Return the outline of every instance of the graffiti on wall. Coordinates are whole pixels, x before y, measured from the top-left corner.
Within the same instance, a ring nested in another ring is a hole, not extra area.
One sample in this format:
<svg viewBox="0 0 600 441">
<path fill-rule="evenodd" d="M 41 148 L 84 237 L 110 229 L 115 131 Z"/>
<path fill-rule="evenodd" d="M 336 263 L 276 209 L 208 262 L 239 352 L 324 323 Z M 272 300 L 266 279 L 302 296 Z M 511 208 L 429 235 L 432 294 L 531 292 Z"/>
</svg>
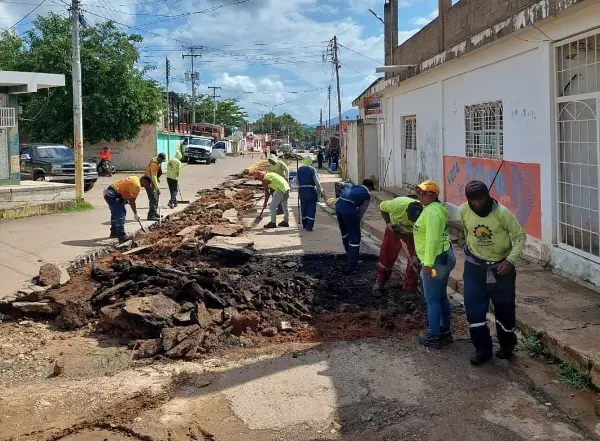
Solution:
<svg viewBox="0 0 600 441">
<path fill-rule="evenodd" d="M 512 211 L 519 221 L 528 235 L 541 240 L 540 164 L 505 161 L 500 169 L 502 161 L 496 160 L 448 156 L 444 156 L 444 196 L 445 202 L 458 206 L 465 202 L 464 189 L 466 184 L 473 180 L 481 180 L 489 186 L 500 168 L 499 172 L 491 192 L 493 197 Z"/>
</svg>

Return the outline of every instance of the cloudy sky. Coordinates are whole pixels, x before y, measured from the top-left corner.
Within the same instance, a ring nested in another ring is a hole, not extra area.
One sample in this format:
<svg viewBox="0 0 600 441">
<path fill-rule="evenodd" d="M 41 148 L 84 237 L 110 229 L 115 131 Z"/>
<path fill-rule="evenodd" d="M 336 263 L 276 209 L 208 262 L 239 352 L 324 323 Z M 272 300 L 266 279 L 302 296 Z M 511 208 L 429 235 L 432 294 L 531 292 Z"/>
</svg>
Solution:
<svg viewBox="0 0 600 441">
<path fill-rule="evenodd" d="M 275 105 L 275 113 L 288 112 L 304 123 L 318 123 L 320 108 L 327 116 L 327 87 L 335 84 L 331 63 L 323 59 L 331 39 L 336 35 L 340 44 L 342 111 L 350 109 L 352 100 L 377 78 L 375 68 L 383 64 L 383 25 L 368 12 L 370 7 L 383 17 L 383 0 L 81 0 L 84 15 L 89 22 L 110 19 L 123 28 L 145 37 L 141 49 L 141 64 L 157 67 L 148 74 L 164 85 L 165 57 L 171 61 L 172 90 L 182 92 L 191 91 L 191 84 L 185 82 L 186 72 L 191 69 L 191 58 L 182 59 L 183 46 L 201 46 L 201 56 L 195 60 L 195 69 L 200 75 L 199 93 L 210 94 L 209 86 L 221 86 L 220 97 L 239 99 L 252 120 Z M 50 12 L 65 13 L 70 0 L 0 0 L 0 29 L 14 28 L 19 34 L 28 28 L 37 15 Z M 400 0 L 399 21 L 399 40 L 404 41 L 437 15 L 437 0 Z M 332 118 L 335 114 L 335 95 L 332 93 Z"/>
</svg>

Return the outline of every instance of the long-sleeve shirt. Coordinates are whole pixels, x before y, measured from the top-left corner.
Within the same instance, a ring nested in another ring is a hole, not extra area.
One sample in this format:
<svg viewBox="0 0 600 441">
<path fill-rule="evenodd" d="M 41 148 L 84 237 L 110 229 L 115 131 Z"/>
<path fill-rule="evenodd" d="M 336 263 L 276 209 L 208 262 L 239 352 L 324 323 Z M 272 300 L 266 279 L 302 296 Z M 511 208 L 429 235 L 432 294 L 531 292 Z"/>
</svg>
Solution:
<svg viewBox="0 0 600 441">
<path fill-rule="evenodd" d="M 177 151 L 174 158 L 169 161 L 167 165 L 167 171 L 166 175 L 168 179 L 178 180 L 180 174 L 181 162 L 181 156 L 182 158 L 181 152 Z"/>
<path fill-rule="evenodd" d="M 268 172 L 273 172 L 278 174 L 286 179 L 286 180 L 289 179 L 289 168 L 283 161 L 279 160 L 276 164 L 271 165 L 268 170 Z"/>
<path fill-rule="evenodd" d="M 507 207 L 495 202 L 492 211 L 485 217 L 480 217 L 469 207 L 468 203 L 463 204 L 459 209 L 468 249 L 476 257 L 488 262 L 497 262 L 505 259 L 514 264 L 523 250 L 526 240 L 526 234 L 514 215 Z"/>
<path fill-rule="evenodd" d="M 389 215 L 390 217 L 391 224 L 396 227 L 400 227 L 402 233 L 409 234 L 413 234 L 414 223 L 409 220 L 407 211 L 410 204 L 417 202 L 414 198 L 403 196 L 402 197 L 398 197 L 391 200 L 381 202 L 380 207 L 380 211 Z"/>
<path fill-rule="evenodd" d="M 435 262 L 436 257 L 446 251 L 450 248 L 450 242 L 447 230 L 447 223 L 448 213 L 445 207 L 439 202 L 433 202 L 423 208 L 423 212 L 419 217 L 414 226 L 414 240 L 416 253 L 421 263 L 426 267 L 433 267 Z"/>
<path fill-rule="evenodd" d="M 158 161 L 157 158 L 153 158 L 150 162 L 146 170 L 146 174 L 150 175 L 152 179 L 152 183 L 155 190 L 159 190 L 158 176 L 161 165 Z"/>
</svg>

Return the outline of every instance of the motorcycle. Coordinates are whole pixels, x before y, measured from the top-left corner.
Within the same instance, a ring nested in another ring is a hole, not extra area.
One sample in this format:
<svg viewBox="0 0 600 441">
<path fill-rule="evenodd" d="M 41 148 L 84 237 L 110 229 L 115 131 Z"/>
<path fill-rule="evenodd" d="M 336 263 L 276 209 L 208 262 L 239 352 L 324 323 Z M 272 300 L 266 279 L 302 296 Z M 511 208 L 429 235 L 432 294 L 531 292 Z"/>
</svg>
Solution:
<svg viewBox="0 0 600 441">
<path fill-rule="evenodd" d="M 116 173 L 116 169 L 109 161 L 101 160 L 97 165 L 97 171 L 99 176 L 106 176 L 110 177 L 114 174 Z"/>
</svg>

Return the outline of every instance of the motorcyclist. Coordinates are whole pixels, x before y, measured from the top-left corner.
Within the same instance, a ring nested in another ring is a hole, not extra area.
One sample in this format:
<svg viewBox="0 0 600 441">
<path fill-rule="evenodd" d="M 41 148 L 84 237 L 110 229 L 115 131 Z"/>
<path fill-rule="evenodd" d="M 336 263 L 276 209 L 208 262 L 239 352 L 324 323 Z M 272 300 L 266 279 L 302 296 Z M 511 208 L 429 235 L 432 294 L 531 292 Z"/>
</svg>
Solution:
<svg viewBox="0 0 600 441">
<path fill-rule="evenodd" d="M 97 169 L 98 173 L 99 173 L 103 172 L 106 167 L 106 171 L 110 172 L 111 153 L 109 148 L 106 145 L 101 151 L 99 155 L 100 160 L 98 164 Z"/>
</svg>

